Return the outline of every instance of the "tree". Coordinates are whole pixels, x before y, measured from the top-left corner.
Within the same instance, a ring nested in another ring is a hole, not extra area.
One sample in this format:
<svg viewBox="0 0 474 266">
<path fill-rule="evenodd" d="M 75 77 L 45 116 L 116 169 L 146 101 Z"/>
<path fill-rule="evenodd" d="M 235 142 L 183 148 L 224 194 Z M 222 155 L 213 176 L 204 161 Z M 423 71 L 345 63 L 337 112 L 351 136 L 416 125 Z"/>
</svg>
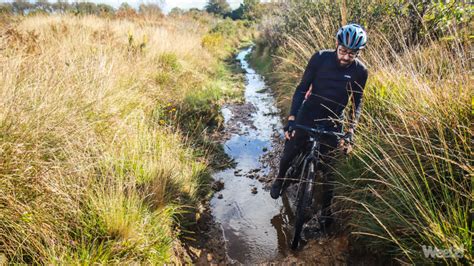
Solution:
<svg viewBox="0 0 474 266">
<path fill-rule="evenodd" d="M 205 10 L 210 13 L 212 13 L 223 16 L 229 13 L 230 13 L 231 9 L 230 6 L 226 0 L 209 0 L 205 7 Z"/>
<path fill-rule="evenodd" d="M 244 8 L 243 4 L 240 4 L 239 8 L 236 9 L 231 12 L 230 17 L 234 20 L 239 20 L 243 18 L 244 14 Z"/>
<path fill-rule="evenodd" d="M 98 11 L 101 15 L 108 14 L 109 14 L 109 15 L 114 13 L 115 11 L 115 9 L 111 6 L 107 4 L 104 4 L 100 3 L 102 4 L 97 4 L 97 7 Z"/>
<path fill-rule="evenodd" d="M 147 16 L 160 17 L 164 16 L 161 8 L 158 4 L 150 3 L 148 4 L 140 4 L 139 9 L 139 13 Z"/>
<path fill-rule="evenodd" d="M 12 4 L 13 10 L 16 14 L 23 15 L 25 15 L 25 12 L 29 12 L 32 7 L 33 9 L 34 5 L 25 0 L 15 0 Z"/>
<path fill-rule="evenodd" d="M 245 0 L 243 1 L 244 11 L 244 19 L 252 20 L 256 20 L 261 18 L 262 16 L 262 14 L 260 2 L 259 0 Z"/>
<path fill-rule="evenodd" d="M 172 8 L 168 15 L 171 16 L 179 16 L 184 14 L 185 12 L 184 10 L 178 7 L 173 7 L 175 8 Z"/>
<path fill-rule="evenodd" d="M 259 0 L 244 0 L 242 4 L 240 4 L 239 8 L 233 10 L 231 14 L 231 18 L 235 20 L 237 19 L 256 20 L 261 18 L 262 16 L 262 8 Z"/>
<path fill-rule="evenodd" d="M 52 7 L 55 12 L 60 13 L 65 13 L 71 10 L 72 9 L 72 5 L 67 2 L 68 1 L 62 0 L 58 0 L 55 4 L 54 2 Z"/>
<path fill-rule="evenodd" d="M 0 14 L 12 14 L 13 12 L 13 8 L 11 4 L 7 3 L 0 3 Z"/>
<path fill-rule="evenodd" d="M 46 0 L 37 0 L 35 4 L 35 8 L 38 10 L 40 10 L 47 13 L 51 13 L 53 10 L 53 5 Z"/>
<path fill-rule="evenodd" d="M 119 7 L 119 9 L 117 10 L 122 11 L 129 11 L 134 9 L 126 2 L 123 2 Z"/>
<path fill-rule="evenodd" d="M 74 13 L 77 15 L 82 14 L 80 15 L 89 14 L 97 14 L 98 12 L 97 6 L 95 3 L 89 2 L 77 2 L 73 4 L 75 8 L 75 9 Z"/>
<path fill-rule="evenodd" d="M 138 14 L 136 12 L 127 2 L 123 2 L 120 6 L 116 13 L 117 17 L 121 18 L 125 18 L 134 17 Z"/>
</svg>

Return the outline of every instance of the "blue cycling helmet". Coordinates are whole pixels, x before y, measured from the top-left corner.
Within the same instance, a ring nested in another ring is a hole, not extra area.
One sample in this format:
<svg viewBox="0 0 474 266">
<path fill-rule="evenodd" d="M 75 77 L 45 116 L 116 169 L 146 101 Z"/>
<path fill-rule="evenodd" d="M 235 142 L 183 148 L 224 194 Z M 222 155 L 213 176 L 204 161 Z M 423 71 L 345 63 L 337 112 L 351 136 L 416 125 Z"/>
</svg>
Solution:
<svg viewBox="0 0 474 266">
<path fill-rule="evenodd" d="M 349 24 L 340 28 L 337 33 L 337 40 L 339 44 L 349 49 L 355 50 L 364 49 L 367 41 L 367 35 L 364 29 L 360 25 L 356 24 Z"/>
</svg>

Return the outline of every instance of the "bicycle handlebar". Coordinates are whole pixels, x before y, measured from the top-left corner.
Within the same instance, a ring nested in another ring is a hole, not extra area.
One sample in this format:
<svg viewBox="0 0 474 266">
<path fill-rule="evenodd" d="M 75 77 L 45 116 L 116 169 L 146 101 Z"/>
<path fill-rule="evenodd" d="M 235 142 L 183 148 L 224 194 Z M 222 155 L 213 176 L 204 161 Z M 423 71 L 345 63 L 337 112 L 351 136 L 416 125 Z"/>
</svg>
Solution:
<svg viewBox="0 0 474 266">
<path fill-rule="evenodd" d="M 333 135 L 339 138 L 343 138 L 345 135 L 346 134 L 342 133 L 331 131 L 324 130 L 316 128 L 313 128 L 305 126 L 298 124 L 296 124 L 295 127 L 298 128 L 303 129 L 303 130 L 318 134 L 324 134 Z"/>
</svg>

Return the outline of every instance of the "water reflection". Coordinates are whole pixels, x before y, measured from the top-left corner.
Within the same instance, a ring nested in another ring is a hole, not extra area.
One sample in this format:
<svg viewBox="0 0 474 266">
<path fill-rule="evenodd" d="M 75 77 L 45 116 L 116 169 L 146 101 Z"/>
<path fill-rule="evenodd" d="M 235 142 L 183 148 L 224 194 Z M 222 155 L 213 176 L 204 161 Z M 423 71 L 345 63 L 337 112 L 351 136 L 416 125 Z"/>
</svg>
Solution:
<svg viewBox="0 0 474 266">
<path fill-rule="evenodd" d="M 226 124 L 226 129 L 232 126 L 240 128 L 239 134 L 233 133 L 224 145 L 225 152 L 234 159 L 237 167 L 217 172 L 212 176 L 217 180 L 222 179 L 225 184 L 224 189 L 218 193 L 222 195 L 221 200 L 216 197 L 211 200 L 211 210 L 216 221 L 221 224 L 226 241 L 227 253 L 230 258 L 243 264 L 252 264 L 276 259 L 287 256 L 291 231 L 290 221 L 292 220 L 291 208 L 287 197 L 274 201 L 256 178 L 248 178 L 249 174 L 256 170 L 256 174 L 262 175 L 268 172 L 259 160 L 265 150 L 271 150 L 271 137 L 282 128 L 273 97 L 267 90 L 261 90 L 267 87 L 262 77 L 249 67 L 245 59 L 246 55 L 250 53 L 252 47 L 241 52 L 237 57 L 246 73 L 245 106 L 252 107 L 243 111 L 246 118 L 251 120 L 249 125 L 232 118 L 241 114 L 233 112 L 237 109 L 230 105 L 222 110 Z"/>
</svg>

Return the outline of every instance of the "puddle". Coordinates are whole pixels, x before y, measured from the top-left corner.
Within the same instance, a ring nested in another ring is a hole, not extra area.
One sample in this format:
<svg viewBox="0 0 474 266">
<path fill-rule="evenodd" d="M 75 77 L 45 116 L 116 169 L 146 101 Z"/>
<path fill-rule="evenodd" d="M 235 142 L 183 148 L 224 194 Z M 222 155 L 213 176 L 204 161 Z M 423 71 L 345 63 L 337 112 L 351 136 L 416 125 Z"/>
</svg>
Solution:
<svg viewBox="0 0 474 266">
<path fill-rule="evenodd" d="M 273 97 L 269 92 L 262 77 L 250 68 L 245 58 L 250 53 L 252 48 L 249 48 L 239 53 L 237 57 L 246 73 L 245 103 L 239 106 L 235 105 L 225 106 L 222 110 L 229 139 L 224 144 L 225 152 L 236 162 L 236 167 L 213 174 L 214 180 L 224 180 L 225 186 L 211 201 L 211 210 L 216 221 L 221 225 L 226 243 L 227 254 L 233 262 L 249 264 L 273 260 L 286 255 L 288 248 L 286 237 L 292 228 L 286 228 L 289 222 L 288 214 L 282 215 L 282 200 L 274 200 L 270 197 L 269 192 L 263 189 L 263 185 L 257 178 L 267 175 L 269 169 L 260 161 L 260 157 L 267 151 L 272 148 L 272 137 L 280 132 L 282 127 Z"/>
</svg>

